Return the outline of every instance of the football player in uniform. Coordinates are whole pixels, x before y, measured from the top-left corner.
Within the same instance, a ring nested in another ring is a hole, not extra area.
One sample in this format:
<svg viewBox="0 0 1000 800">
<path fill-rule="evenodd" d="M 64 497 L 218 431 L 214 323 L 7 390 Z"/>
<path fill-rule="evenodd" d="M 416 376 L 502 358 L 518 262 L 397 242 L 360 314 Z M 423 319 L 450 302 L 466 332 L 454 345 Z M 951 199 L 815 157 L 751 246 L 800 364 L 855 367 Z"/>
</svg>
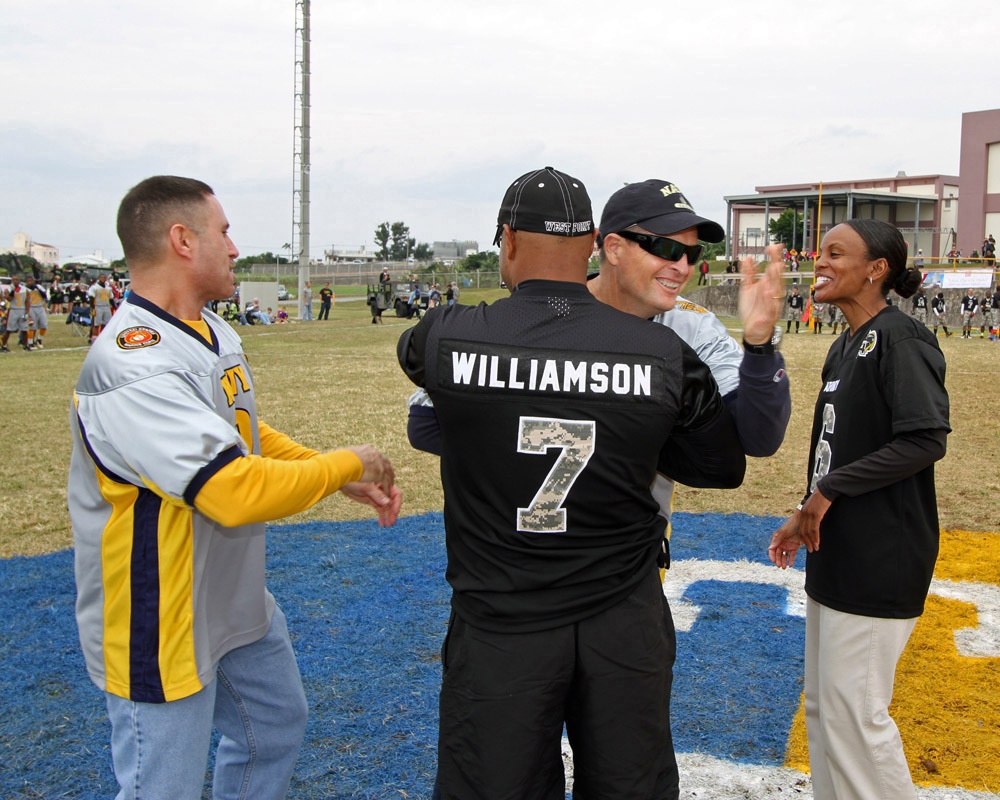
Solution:
<svg viewBox="0 0 1000 800">
<path fill-rule="evenodd" d="M 87 293 L 91 307 L 92 323 L 90 337 L 92 343 L 94 341 L 111 319 L 114 294 L 112 287 L 108 284 L 106 275 L 100 274 L 95 283 L 90 286 Z"/>
<path fill-rule="evenodd" d="M 975 294 L 975 289 L 970 287 L 966 296 L 961 299 L 962 337 L 964 339 L 971 339 L 972 322 L 979 307 L 979 301 Z"/>
<path fill-rule="evenodd" d="M 26 286 L 22 284 L 20 275 L 13 275 L 5 296 L 8 302 L 7 317 L 3 332 L 0 336 L 0 352 L 9 352 L 8 343 L 10 334 L 15 331 L 18 335 L 18 343 L 26 350 L 30 350 L 30 346 L 27 340 L 27 335 L 29 319 L 28 314 L 30 307 L 30 297 Z"/>
<path fill-rule="evenodd" d="M 732 487 L 741 483 L 746 461 L 735 425 L 707 368 L 674 332 L 600 303 L 586 288 L 586 270 L 595 235 L 589 199 L 581 182 L 549 167 L 525 174 L 508 188 L 498 218 L 501 276 L 513 293 L 490 306 L 438 306 L 399 340 L 398 359 L 409 377 L 429 393 L 439 425 L 448 566 L 453 612 L 443 653 L 438 791 L 441 798 L 562 797 L 565 785 L 559 740 L 564 722 L 574 751 L 574 779 L 578 794 L 600 798 L 677 797 L 677 771 L 670 734 L 668 705 L 674 655 L 673 627 L 656 566 L 665 524 L 649 488 L 657 469 L 693 486 Z"/>
<path fill-rule="evenodd" d="M 28 276 L 25 282 L 29 297 L 29 329 L 27 333 L 29 348 L 43 349 L 43 338 L 47 331 L 47 311 L 48 293 L 42 285 L 37 283 L 33 276 Z"/>
<path fill-rule="evenodd" d="M 943 329 L 947 338 L 952 335 L 947 326 L 947 307 L 945 297 L 943 292 L 939 292 L 931 301 L 931 308 L 934 318 L 932 331 L 936 337 L 939 324 Z"/>
<path fill-rule="evenodd" d="M 912 316 L 918 321 L 927 326 L 927 315 L 928 305 L 926 293 L 922 284 L 913 298 L 912 303 Z M 918 265 L 913 268 L 919 269 Z"/>
<path fill-rule="evenodd" d="M 982 305 L 983 320 L 984 324 L 981 333 L 992 337 L 995 328 L 1000 322 L 1000 283 L 991 294 L 988 289 L 984 297 Z"/>
<path fill-rule="evenodd" d="M 888 713 L 897 662 L 924 606 L 938 551 L 939 533 L 933 463 L 945 455 L 950 405 L 944 383 L 946 363 L 935 338 L 926 327 L 886 301 L 890 289 L 907 299 L 922 282 L 920 270 L 906 267 L 906 242 L 891 224 L 873 219 L 851 219 L 832 228 L 824 237 L 816 268 L 816 301 L 835 303 L 844 311 L 848 327 L 831 347 L 821 374 L 822 385 L 815 409 L 809 460 L 808 490 L 797 510 L 773 535 L 768 552 L 772 562 L 784 569 L 793 564 L 798 547 L 806 545 L 806 613 L 805 710 L 813 791 L 816 800 L 916 800 L 898 729 Z M 792 670 L 785 679 L 798 682 L 798 670 Z"/>
<path fill-rule="evenodd" d="M 795 324 L 795 333 L 799 333 L 804 306 L 804 297 L 800 294 L 798 286 L 793 286 L 791 292 L 786 299 L 786 333 L 790 332 L 793 320 Z"/>
<path fill-rule="evenodd" d="M 823 322 L 823 317 L 825 313 L 825 304 L 816 301 L 815 296 L 815 284 L 810 289 L 810 301 L 809 305 L 810 313 L 810 323 L 814 334 L 818 334 L 822 332 Z"/>
<path fill-rule="evenodd" d="M 191 179 L 161 175 L 141 182 L 125 195 L 118 212 L 118 232 L 130 269 L 132 291 L 89 351 L 77 382 L 70 417 L 73 444 L 67 497 L 73 529 L 79 636 L 90 677 L 103 692 L 112 726 L 111 752 L 121 797 L 190 800 L 201 798 L 213 727 L 221 734 L 215 758 L 214 797 L 284 798 L 305 729 L 306 702 L 284 616 L 265 585 L 265 522 L 300 512 L 336 490 L 375 508 L 381 524 L 394 524 L 402 500 L 390 462 L 368 444 L 320 453 L 295 442 L 257 419 L 253 376 L 236 331 L 205 307 L 210 300 L 233 296 L 235 249 L 223 209 L 208 185 Z"/>
</svg>

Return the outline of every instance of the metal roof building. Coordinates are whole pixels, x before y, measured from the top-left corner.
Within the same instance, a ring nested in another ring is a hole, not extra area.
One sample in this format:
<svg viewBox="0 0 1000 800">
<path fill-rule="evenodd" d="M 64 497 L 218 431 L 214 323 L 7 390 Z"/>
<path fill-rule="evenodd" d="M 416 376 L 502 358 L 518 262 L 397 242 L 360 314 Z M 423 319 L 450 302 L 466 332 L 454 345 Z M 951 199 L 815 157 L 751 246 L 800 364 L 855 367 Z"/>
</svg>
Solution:
<svg viewBox="0 0 1000 800">
<path fill-rule="evenodd" d="M 908 176 L 902 173 L 895 177 L 821 183 L 756 187 L 757 194 L 727 196 L 727 236 L 731 259 L 750 254 L 761 258 L 768 241 L 769 223 L 786 210 L 793 209 L 801 218 L 792 242 L 784 243 L 791 249 L 808 252 L 818 249 L 818 242 L 826 231 L 847 218 L 876 218 L 895 224 L 903 233 L 913 254 L 920 248 L 928 257 L 943 257 L 955 244 L 959 187 L 959 177 L 943 175 Z"/>
</svg>

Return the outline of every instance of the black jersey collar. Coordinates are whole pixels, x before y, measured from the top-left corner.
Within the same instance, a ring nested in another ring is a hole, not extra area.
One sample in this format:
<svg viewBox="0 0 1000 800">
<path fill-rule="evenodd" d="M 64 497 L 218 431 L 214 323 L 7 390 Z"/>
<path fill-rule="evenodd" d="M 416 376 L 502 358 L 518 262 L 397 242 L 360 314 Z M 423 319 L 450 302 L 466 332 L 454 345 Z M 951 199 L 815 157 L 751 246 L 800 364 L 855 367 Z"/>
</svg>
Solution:
<svg viewBox="0 0 1000 800">
<path fill-rule="evenodd" d="M 550 296 L 555 295 L 567 297 L 573 297 L 593 299 L 588 288 L 585 284 L 567 281 L 559 281 L 539 279 L 531 279 L 519 283 L 513 293 L 517 296 Z"/>
</svg>

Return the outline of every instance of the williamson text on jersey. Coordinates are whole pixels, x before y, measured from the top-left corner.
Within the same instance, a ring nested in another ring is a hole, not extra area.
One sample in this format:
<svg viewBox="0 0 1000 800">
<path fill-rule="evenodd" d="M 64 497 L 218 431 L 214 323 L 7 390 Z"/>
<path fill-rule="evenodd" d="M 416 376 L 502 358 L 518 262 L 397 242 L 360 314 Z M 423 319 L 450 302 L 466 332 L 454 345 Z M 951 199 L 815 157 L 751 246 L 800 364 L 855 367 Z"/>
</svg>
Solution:
<svg viewBox="0 0 1000 800">
<path fill-rule="evenodd" d="M 442 342 L 438 365 L 440 386 L 461 392 L 484 393 L 509 392 L 521 394 L 583 396 L 613 398 L 630 398 L 657 402 L 663 397 L 664 385 L 663 376 L 664 364 L 660 359 L 633 355 L 527 348 L 512 348 L 480 343 L 449 340 Z"/>
</svg>

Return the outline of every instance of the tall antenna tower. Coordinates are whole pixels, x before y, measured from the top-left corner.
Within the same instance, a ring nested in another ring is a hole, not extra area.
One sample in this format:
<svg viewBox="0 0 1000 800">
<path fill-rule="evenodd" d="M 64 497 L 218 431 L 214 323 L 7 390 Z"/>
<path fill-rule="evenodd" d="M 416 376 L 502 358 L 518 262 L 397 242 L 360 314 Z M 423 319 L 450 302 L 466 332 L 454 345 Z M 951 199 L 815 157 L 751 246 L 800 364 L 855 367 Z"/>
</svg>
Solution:
<svg viewBox="0 0 1000 800">
<path fill-rule="evenodd" d="M 305 317 L 303 299 L 305 284 L 309 279 L 309 260 L 310 238 L 309 230 L 310 176 L 310 0 L 295 0 L 295 85 L 293 175 L 292 252 L 298 259 L 298 281 L 299 319 Z"/>
</svg>

